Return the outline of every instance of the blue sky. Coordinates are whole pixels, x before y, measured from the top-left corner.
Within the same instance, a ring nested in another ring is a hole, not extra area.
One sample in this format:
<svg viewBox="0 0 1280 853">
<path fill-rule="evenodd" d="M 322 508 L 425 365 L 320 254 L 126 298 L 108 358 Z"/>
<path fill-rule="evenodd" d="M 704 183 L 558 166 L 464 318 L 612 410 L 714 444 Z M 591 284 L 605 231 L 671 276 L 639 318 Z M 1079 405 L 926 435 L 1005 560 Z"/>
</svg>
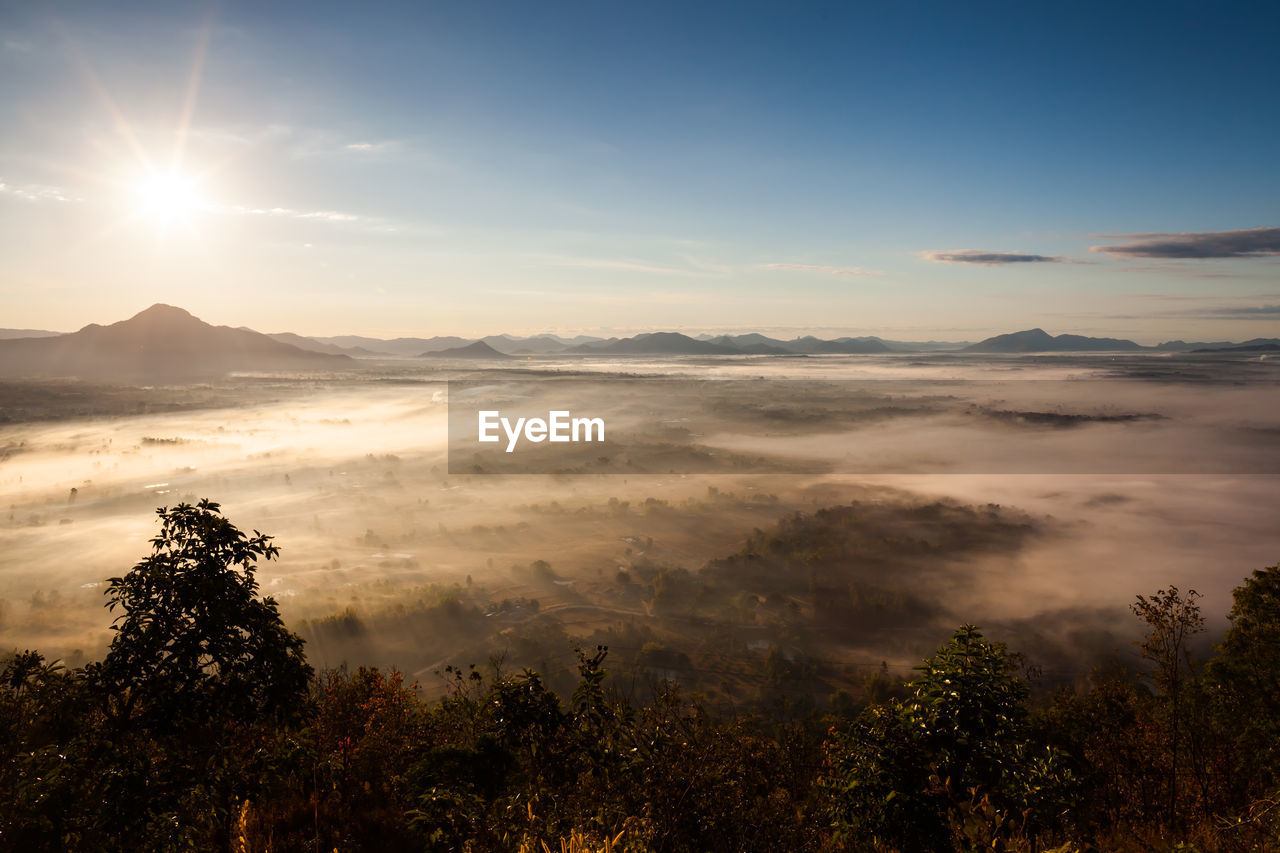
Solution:
<svg viewBox="0 0 1280 853">
<path fill-rule="evenodd" d="M 1280 14 L 1274 4 L 843 3 L 839 4 L 488 3 L 456 2 L 402 4 L 37 4 L 0 13 L 0 167 L 0 326 L 66 329 L 125 317 L 158 300 L 180 305 L 213 322 L 306 333 L 420 334 L 669 329 L 883 334 L 887 337 L 969 339 L 1025 327 L 1128 337 L 1234 339 L 1280 334 L 1280 53 L 1273 48 Z"/>
</svg>

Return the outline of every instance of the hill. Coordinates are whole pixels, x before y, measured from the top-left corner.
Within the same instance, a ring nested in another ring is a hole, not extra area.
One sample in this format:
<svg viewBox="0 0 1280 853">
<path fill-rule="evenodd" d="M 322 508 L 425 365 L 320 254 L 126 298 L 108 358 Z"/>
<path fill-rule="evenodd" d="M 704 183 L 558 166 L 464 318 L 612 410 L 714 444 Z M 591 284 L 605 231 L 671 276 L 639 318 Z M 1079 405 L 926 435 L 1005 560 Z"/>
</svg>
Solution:
<svg viewBox="0 0 1280 853">
<path fill-rule="evenodd" d="M 158 303 L 127 320 L 104 326 L 93 323 L 73 333 L 53 337 L 0 340 L 0 374 L 11 376 L 71 376 L 100 379 L 174 379 L 218 375 L 237 370 L 323 369 L 348 366 L 352 361 L 347 356 L 310 352 L 253 331 L 207 324 L 182 309 Z"/>
<path fill-rule="evenodd" d="M 597 354 L 711 355 L 738 355 L 744 353 L 740 348 L 705 341 L 700 341 L 683 334 L 674 332 L 656 332 L 637 335 L 633 337 L 596 343 L 588 343 L 573 347 L 566 351 L 570 353 Z"/>
<path fill-rule="evenodd" d="M 383 339 L 354 335 L 342 335 L 329 337 L 315 337 L 310 339 L 321 343 L 334 345 L 347 349 L 360 348 L 372 355 L 393 355 L 414 357 L 426 352 L 435 352 L 469 344 L 473 340 L 454 336 L 437 336 L 429 338 L 405 337 L 390 339 Z"/>
<path fill-rule="evenodd" d="M 964 348 L 963 352 L 992 353 L 1071 352 L 1138 351 L 1145 348 L 1130 340 L 1110 338 L 1098 338 L 1067 334 L 1052 336 L 1039 328 L 995 336 Z"/>
<path fill-rule="evenodd" d="M 809 354 L 865 354 L 890 352 L 892 350 L 885 343 L 877 339 L 865 339 L 844 338 L 833 340 L 824 340 L 811 336 L 803 336 L 782 344 L 789 352 Z"/>
<path fill-rule="evenodd" d="M 569 348 L 570 344 L 555 336 L 547 334 L 524 338 L 502 334 L 485 337 L 481 340 L 500 352 L 508 354 L 552 354 L 562 352 Z"/>
<path fill-rule="evenodd" d="M 511 357 L 496 350 L 491 346 L 483 341 L 476 341 L 467 345 L 436 351 L 422 352 L 419 357 L 428 358 L 454 358 L 477 359 L 507 359 Z"/>
<path fill-rule="evenodd" d="M 1222 347 L 1211 347 L 1192 350 L 1196 353 L 1267 353 L 1280 352 L 1280 341 L 1276 340 L 1252 342 L 1239 345 L 1233 345 Z"/>
<path fill-rule="evenodd" d="M 50 337 L 58 336 L 63 333 L 44 330 L 20 329 L 0 329 L 0 340 L 27 338 Z"/>
<path fill-rule="evenodd" d="M 295 346 L 306 351 L 339 355 L 360 356 L 375 356 L 380 354 L 361 347 L 344 347 L 288 332 L 268 333 L 267 336 L 277 341 Z"/>
</svg>

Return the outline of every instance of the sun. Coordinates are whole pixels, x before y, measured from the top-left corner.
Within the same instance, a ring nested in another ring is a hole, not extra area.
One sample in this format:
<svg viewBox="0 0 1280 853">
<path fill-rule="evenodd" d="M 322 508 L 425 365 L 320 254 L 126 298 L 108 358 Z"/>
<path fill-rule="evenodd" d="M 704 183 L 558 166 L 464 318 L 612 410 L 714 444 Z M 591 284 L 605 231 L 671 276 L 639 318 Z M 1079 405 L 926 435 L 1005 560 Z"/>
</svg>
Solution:
<svg viewBox="0 0 1280 853">
<path fill-rule="evenodd" d="M 206 206 L 198 180 L 176 171 L 149 173 L 138 180 L 133 186 L 135 210 L 138 215 L 165 229 L 177 225 L 189 226 L 195 214 Z"/>
</svg>

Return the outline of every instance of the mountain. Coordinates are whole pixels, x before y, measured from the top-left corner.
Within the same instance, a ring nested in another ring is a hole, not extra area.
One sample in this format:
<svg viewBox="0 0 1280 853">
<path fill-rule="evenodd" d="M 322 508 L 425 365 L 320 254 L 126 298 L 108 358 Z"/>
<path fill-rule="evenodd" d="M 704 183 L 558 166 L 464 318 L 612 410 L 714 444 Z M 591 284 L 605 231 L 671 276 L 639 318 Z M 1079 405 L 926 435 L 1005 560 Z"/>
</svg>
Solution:
<svg viewBox="0 0 1280 853">
<path fill-rule="evenodd" d="M 1211 347 L 1192 350 L 1197 353 L 1263 353 L 1280 352 L 1280 340 L 1272 339 L 1268 340 L 1262 339 L 1257 339 L 1238 345 L 1231 345 L 1223 347 Z"/>
<path fill-rule="evenodd" d="M 549 354 L 562 352 L 569 348 L 570 344 L 555 336 L 547 334 L 524 338 L 519 338 L 504 334 L 488 336 L 480 340 L 502 353 L 509 354 Z"/>
<path fill-rule="evenodd" d="M 786 341 L 756 333 L 712 336 L 705 334 L 696 337 L 700 340 L 706 340 L 714 343 L 741 348 L 748 352 L 751 346 L 763 346 L 774 347 L 784 352 L 803 354 L 842 353 L 924 352 L 929 351 L 957 351 L 970 344 L 967 342 L 942 342 L 938 341 L 910 342 L 885 340 L 875 336 L 841 337 L 830 340 L 820 339 L 814 336 L 805 336 Z"/>
<path fill-rule="evenodd" d="M 382 354 L 404 356 L 416 356 L 425 352 L 443 350 L 467 345 L 475 340 L 453 336 L 438 336 L 429 338 L 404 337 L 392 339 L 382 339 L 353 335 L 343 335 L 328 337 L 316 337 L 311 340 L 346 348 L 362 348 L 374 355 Z"/>
<path fill-rule="evenodd" d="M 27 338 L 50 337 L 58 336 L 63 333 L 43 330 L 17 329 L 0 329 L 0 340 Z"/>
<path fill-rule="evenodd" d="M 788 342 L 756 333 L 737 335 L 722 335 L 708 340 L 712 343 L 735 348 L 744 353 L 765 354 L 845 354 L 890 352 L 889 348 L 877 338 L 842 338 L 835 340 L 825 340 L 812 336 L 798 337 Z"/>
<path fill-rule="evenodd" d="M 774 355 L 787 355 L 791 354 L 785 347 L 784 342 L 756 333 L 740 335 L 723 335 L 711 338 L 694 338 L 719 346 L 732 348 L 741 354 Z"/>
<path fill-rule="evenodd" d="M 1166 341 L 1155 345 L 1154 349 L 1158 351 L 1181 352 L 1186 352 L 1200 349 L 1213 348 L 1221 348 L 1235 346 L 1236 344 L 1227 341 L 1207 342 L 1202 341 L 1198 342 L 1188 342 L 1178 339 L 1179 340 Z"/>
<path fill-rule="evenodd" d="M 843 338 L 835 340 L 825 340 L 810 336 L 803 336 L 782 344 L 788 352 L 808 354 L 862 354 L 891 352 L 890 348 L 881 341 L 874 339 L 863 339 Z"/>
<path fill-rule="evenodd" d="M 1114 351 L 1138 351 L 1145 348 L 1133 341 L 1110 338 L 1098 338 L 1067 334 L 1051 336 L 1042 329 L 1034 329 L 995 336 L 964 348 L 964 352 L 996 353 L 1059 352 Z"/>
<path fill-rule="evenodd" d="M 307 351 L 339 355 L 362 356 L 378 355 L 379 354 L 361 347 L 344 347 L 288 332 L 270 333 L 266 335 L 274 340 L 294 346 Z"/>
<path fill-rule="evenodd" d="M 683 334 L 674 332 L 657 332 L 636 335 L 635 337 L 579 345 L 566 351 L 570 353 L 595 354 L 635 354 L 698 355 L 743 354 L 741 349 L 705 341 L 700 341 Z"/>
<path fill-rule="evenodd" d="M 237 370 L 323 369 L 341 368 L 352 364 L 347 356 L 310 352 L 253 331 L 207 324 L 180 308 L 156 304 L 129 319 L 106 326 L 91 324 L 76 332 L 53 337 L 0 340 L 0 373 L 7 375 L 54 375 L 101 379 L 173 379 L 218 375 Z"/>
<path fill-rule="evenodd" d="M 1156 345 L 1155 349 L 1165 351 L 1182 351 L 1186 352 L 1201 351 L 1217 351 L 1235 349 L 1247 347 L 1265 347 L 1269 345 L 1280 345 L 1280 338 L 1256 338 L 1247 341 L 1239 342 L 1220 341 L 1214 342 L 1193 342 L 1189 343 L 1181 340 L 1163 342 Z"/>
<path fill-rule="evenodd" d="M 703 340 L 720 345 L 740 348 L 755 346 L 769 346 L 786 352 L 785 345 L 783 341 L 757 333 L 747 333 L 749 334 L 730 335 L 726 334 L 715 337 L 699 335 L 696 339 Z"/>
<path fill-rule="evenodd" d="M 355 355 L 378 355 L 417 356 L 425 353 L 465 347 L 478 339 L 452 336 L 437 336 L 429 338 L 404 337 L 393 339 L 382 339 L 353 335 L 307 338 L 321 344 L 337 346 L 342 352 Z M 520 337 L 507 334 L 496 334 L 479 339 L 502 354 L 546 354 L 562 352 L 575 345 L 600 341 L 600 338 L 580 335 L 572 339 L 564 339 L 548 333 L 530 337 Z"/>
<path fill-rule="evenodd" d="M 903 353 L 942 352 L 956 352 L 970 346 L 972 342 L 933 341 L 935 340 L 913 342 L 882 339 L 872 336 L 848 339 L 860 341 L 878 341 L 886 346 L 889 351 Z M 836 340 L 847 340 L 843 338 Z"/>
<path fill-rule="evenodd" d="M 499 351 L 482 340 L 461 346 L 442 350 L 429 351 L 421 353 L 419 357 L 428 358 L 454 358 L 477 359 L 507 359 L 511 357 Z"/>
<path fill-rule="evenodd" d="M 809 335 L 786 341 L 758 333 L 713 335 L 704 333 L 693 337 L 671 332 L 658 332 L 660 336 L 677 335 L 678 341 L 660 338 L 646 343 L 644 334 L 629 338 L 606 338 L 584 335 L 567 338 L 548 333 L 526 337 L 503 334 L 488 335 L 479 339 L 500 353 L 511 355 L 542 354 L 757 354 L 778 355 L 795 354 L 960 351 L 969 342 L 908 342 L 883 340 L 875 336 L 843 337 L 828 341 Z M 303 338 L 280 332 L 275 337 L 303 348 L 359 356 L 397 355 L 412 356 L 466 346 L 478 339 L 452 336 L 382 339 L 351 335 Z M 707 343 L 724 350 L 698 348 L 699 343 Z M 336 350 L 320 349 L 332 345 Z"/>
<path fill-rule="evenodd" d="M 811 336 L 784 341 L 756 333 L 740 335 L 725 335 L 704 339 L 695 338 L 676 332 L 657 332 L 637 335 L 631 338 L 615 339 L 573 347 L 565 352 L 577 354 L 661 354 L 684 355 L 742 355 L 746 354 L 779 355 L 829 353 L 878 353 L 891 350 L 881 341 L 846 339 L 835 341 L 827 341 Z"/>
</svg>

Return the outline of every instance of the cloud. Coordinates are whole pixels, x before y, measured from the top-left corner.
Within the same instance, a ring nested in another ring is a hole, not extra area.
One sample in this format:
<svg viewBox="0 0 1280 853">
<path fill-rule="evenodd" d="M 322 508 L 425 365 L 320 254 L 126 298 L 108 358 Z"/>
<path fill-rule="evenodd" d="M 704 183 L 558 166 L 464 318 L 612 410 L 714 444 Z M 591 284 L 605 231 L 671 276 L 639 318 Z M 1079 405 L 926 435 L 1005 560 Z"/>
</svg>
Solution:
<svg viewBox="0 0 1280 853">
<path fill-rule="evenodd" d="M 332 210 L 304 210 L 281 207 L 262 208 L 239 205 L 211 206 L 207 209 L 217 213 L 266 219 L 276 219 L 326 223 L 338 227 L 350 227 L 365 231 L 394 234 L 413 230 L 421 233 L 434 232 L 425 226 L 400 222 L 382 217 L 361 215 Z"/>
<path fill-rule="evenodd" d="M 360 154 L 383 152 L 388 152 L 399 147 L 400 143 L 395 140 L 384 140 L 378 141 L 360 140 L 343 145 L 344 150 Z"/>
<path fill-rule="evenodd" d="M 919 253 L 923 258 L 934 262 L 971 264 L 989 266 L 1026 263 L 1059 263 L 1066 262 L 1063 257 L 1003 251 L 957 250 L 955 251 L 927 251 Z"/>
<path fill-rule="evenodd" d="M 44 201 L 54 201 L 58 202 L 81 201 L 78 197 L 70 195 L 65 191 L 56 187 L 41 185 L 15 185 L 0 181 L 0 194 L 12 196 L 27 201 L 37 202 Z"/>
<path fill-rule="evenodd" d="M 1131 242 L 1114 245 L 1103 245 L 1091 247 L 1090 251 L 1116 256 L 1167 259 L 1211 259 L 1256 257 L 1280 255 L 1280 227 L 1260 227 L 1230 231 L 1101 235 L 1110 239 L 1123 239 Z"/>
<path fill-rule="evenodd" d="M 254 208 L 237 205 L 223 208 L 227 211 L 238 214 L 257 216 L 281 217 L 308 220 L 317 220 L 340 223 L 345 223 L 365 221 L 363 217 L 352 214 L 328 210 L 306 211 L 280 207 L 268 208 Z"/>
<path fill-rule="evenodd" d="M 1280 318 L 1280 304 L 1240 307 L 1229 307 L 1209 308 L 1202 312 L 1196 312 L 1194 316 L 1209 319 L 1259 319 Z"/>
<path fill-rule="evenodd" d="M 1280 316 L 1280 305 L 1265 305 L 1261 306 L 1233 308 L 1222 309 L 1220 313 L 1234 315 L 1265 315 Z"/>
<path fill-rule="evenodd" d="M 1271 321 L 1280 318 L 1280 304 L 1263 304 L 1250 306 L 1235 306 L 1221 305 L 1179 310 L 1153 312 L 1141 314 L 1112 314 L 1080 313 L 1063 315 L 1081 317 L 1102 317 L 1108 319 L 1142 320 L 1163 319 L 1188 320 Z"/>
<path fill-rule="evenodd" d="M 873 276 L 884 275 L 880 271 L 854 267 L 840 267 L 825 265 L 821 265 L 786 263 L 769 263 L 760 265 L 762 268 L 780 270 L 811 272 L 830 275 L 849 276 Z"/>
</svg>

